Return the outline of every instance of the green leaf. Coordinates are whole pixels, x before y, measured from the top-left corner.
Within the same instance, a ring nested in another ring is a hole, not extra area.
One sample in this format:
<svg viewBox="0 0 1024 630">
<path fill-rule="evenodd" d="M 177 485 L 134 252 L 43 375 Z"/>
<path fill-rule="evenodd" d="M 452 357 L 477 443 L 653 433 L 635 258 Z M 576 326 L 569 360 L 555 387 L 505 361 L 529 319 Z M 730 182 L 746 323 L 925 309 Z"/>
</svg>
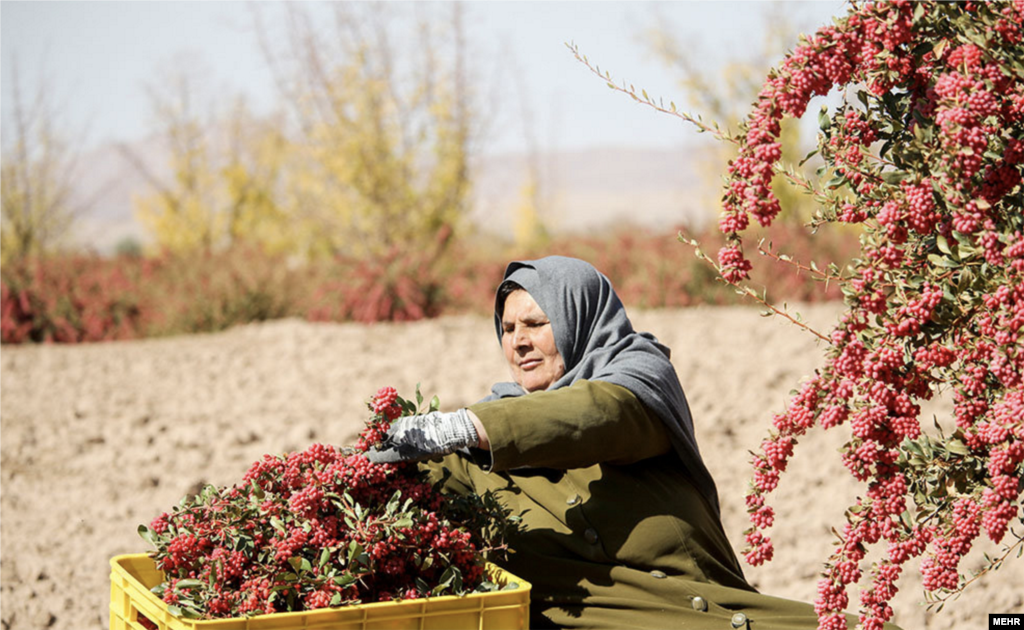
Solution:
<svg viewBox="0 0 1024 630">
<path fill-rule="evenodd" d="M 826 188 L 833 189 L 833 190 L 843 185 L 846 181 L 846 177 L 843 175 L 838 175 L 838 174 L 834 176 L 825 184 Z"/>
<path fill-rule="evenodd" d="M 818 154 L 819 150 L 815 149 L 810 152 L 799 162 L 798 166 L 802 166 L 813 157 Z"/>
<path fill-rule="evenodd" d="M 401 491 L 397 490 L 391 497 L 386 505 L 385 510 L 385 515 L 390 516 L 394 514 L 398 509 L 400 504 L 401 498 Z"/>
<path fill-rule="evenodd" d="M 819 126 L 822 131 L 827 131 L 832 126 L 832 121 L 828 114 L 827 106 L 823 106 L 819 112 L 818 117 Z"/>
<path fill-rule="evenodd" d="M 955 261 L 933 254 L 929 254 L 927 258 L 929 262 L 938 267 L 947 268 L 959 268 L 960 264 Z"/>
<path fill-rule="evenodd" d="M 159 547 L 156 539 L 156 535 L 145 525 L 140 524 L 138 527 L 138 534 L 147 542 L 155 547 Z"/>
<path fill-rule="evenodd" d="M 182 616 L 188 619 L 199 619 L 203 617 L 203 613 L 194 608 L 190 607 L 181 608 L 181 616 Z"/>
<path fill-rule="evenodd" d="M 951 452 L 958 455 L 968 455 L 970 452 L 969 448 L 963 443 L 957 440 L 949 440 L 946 444 L 947 449 Z"/>
<path fill-rule="evenodd" d="M 348 560 L 351 564 L 358 556 L 362 554 L 364 550 L 361 544 L 360 544 L 355 541 L 351 541 L 349 545 L 348 556 Z"/>
<path fill-rule="evenodd" d="M 936 240 L 936 244 L 941 252 L 948 255 L 952 255 L 952 251 L 946 238 L 940 234 L 938 235 Z"/>
<path fill-rule="evenodd" d="M 183 589 L 196 588 L 202 586 L 202 582 L 197 579 L 181 579 L 176 584 L 176 589 Z"/>
<path fill-rule="evenodd" d="M 438 396 L 434 395 L 430 402 L 429 411 L 435 411 L 439 410 L 440 404 L 440 400 Z"/>
<path fill-rule="evenodd" d="M 882 180 L 889 184 L 897 184 L 909 177 L 908 173 L 901 171 L 886 171 L 881 174 Z"/>
<path fill-rule="evenodd" d="M 339 576 L 334 577 L 333 580 L 336 585 L 343 588 L 352 584 L 358 580 L 354 575 L 347 573 Z"/>
<path fill-rule="evenodd" d="M 453 566 L 449 566 L 442 574 L 437 585 L 430 591 L 434 594 L 438 594 L 444 591 L 454 580 L 456 570 Z"/>
<path fill-rule="evenodd" d="M 869 109 L 869 98 L 867 92 L 864 90 L 858 90 L 856 95 L 858 99 L 864 107 L 865 109 Z"/>
</svg>

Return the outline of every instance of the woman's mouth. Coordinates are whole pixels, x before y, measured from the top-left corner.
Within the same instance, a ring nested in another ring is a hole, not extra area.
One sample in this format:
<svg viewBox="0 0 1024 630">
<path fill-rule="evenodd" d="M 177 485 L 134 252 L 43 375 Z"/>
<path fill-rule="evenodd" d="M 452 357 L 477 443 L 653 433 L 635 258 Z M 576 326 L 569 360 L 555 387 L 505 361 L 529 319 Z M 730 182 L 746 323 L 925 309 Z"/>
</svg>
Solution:
<svg viewBox="0 0 1024 630">
<path fill-rule="evenodd" d="M 534 369 L 543 363 L 541 359 L 527 359 L 529 360 L 522 361 L 519 365 L 520 369 L 525 371 L 529 371 Z"/>
</svg>

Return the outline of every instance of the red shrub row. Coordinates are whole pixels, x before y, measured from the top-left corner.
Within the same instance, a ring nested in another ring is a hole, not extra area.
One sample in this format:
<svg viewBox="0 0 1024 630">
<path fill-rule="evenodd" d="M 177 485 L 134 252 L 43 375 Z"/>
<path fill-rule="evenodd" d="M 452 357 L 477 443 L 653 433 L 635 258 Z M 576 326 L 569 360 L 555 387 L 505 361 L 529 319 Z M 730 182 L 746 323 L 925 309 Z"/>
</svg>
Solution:
<svg viewBox="0 0 1024 630">
<path fill-rule="evenodd" d="M 30 261 L 12 262 L 4 267 L 0 284 L 0 331 L 3 343 L 19 343 L 28 341 L 65 342 L 102 341 L 137 337 L 150 316 L 138 289 L 141 279 L 151 274 L 152 268 L 148 261 L 109 260 L 90 256 L 69 256 Z"/>
<path fill-rule="evenodd" d="M 494 290 L 508 261 L 557 254 L 585 258 L 610 277 L 626 305 L 649 308 L 738 303 L 739 297 L 716 282 L 716 272 L 676 238 L 676 233 L 622 232 L 618 234 L 563 238 L 544 247 L 513 251 L 501 246 L 454 243 L 443 257 L 397 250 L 377 260 L 338 259 L 328 263 L 296 264 L 283 257 L 241 248 L 226 252 L 182 258 L 167 254 L 148 258 L 75 255 L 9 263 L 0 272 L 0 331 L 3 343 L 100 341 L 219 330 L 247 322 L 295 316 L 314 321 L 407 321 L 454 312 L 490 312 Z M 857 248 L 855 240 L 842 234 L 812 239 L 802 231 L 773 232 L 774 246 L 804 263 L 846 260 Z M 827 290 L 807 276 L 776 268 L 783 264 L 765 257 L 757 262 L 770 299 L 808 301 L 840 298 L 836 288 Z M 715 231 L 702 238 L 708 251 L 715 251 L 722 238 Z"/>
</svg>

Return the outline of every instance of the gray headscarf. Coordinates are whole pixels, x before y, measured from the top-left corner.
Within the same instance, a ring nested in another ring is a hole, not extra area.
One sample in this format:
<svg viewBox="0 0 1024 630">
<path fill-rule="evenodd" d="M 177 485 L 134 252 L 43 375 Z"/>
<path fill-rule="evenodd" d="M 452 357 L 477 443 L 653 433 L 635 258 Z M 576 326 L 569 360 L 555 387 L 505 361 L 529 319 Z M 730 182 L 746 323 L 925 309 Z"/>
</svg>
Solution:
<svg viewBox="0 0 1024 630">
<path fill-rule="evenodd" d="M 581 379 L 603 381 L 626 387 L 661 419 L 670 431 L 675 449 L 695 484 L 717 513 L 719 506 L 715 484 L 700 455 L 687 402 L 670 358 L 670 350 L 650 334 L 635 332 L 623 306 L 607 277 L 582 260 L 558 256 L 552 256 L 533 261 L 518 261 L 508 264 L 503 281 L 514 281 L 531 295 L 550 320 L 557 348 L 565 364 L 566 373 L 547 389 L 551 390 L 568 386 Z M 495 384 L 488 400 L 525 395 L 526 391 L 513 381 Z M 499 298 L 495 305 L 495 325 L 500 344 L 502 333 Z"/>
</svg>

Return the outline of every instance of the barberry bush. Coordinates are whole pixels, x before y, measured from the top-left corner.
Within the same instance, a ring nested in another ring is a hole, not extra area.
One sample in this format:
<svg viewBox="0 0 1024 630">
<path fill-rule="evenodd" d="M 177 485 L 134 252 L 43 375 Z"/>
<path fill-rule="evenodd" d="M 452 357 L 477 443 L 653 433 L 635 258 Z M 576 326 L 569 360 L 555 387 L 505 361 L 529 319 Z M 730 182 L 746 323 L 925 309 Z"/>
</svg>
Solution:
<svg viewBox="0 0 1024 630">
<path fill-rule="evenodd" d="M 822 628 L 846 627 L 839 612 L 848 605 L 847 585 L 864 580 L 860 601 L 862 626 L 875 629 L 891 617 L 895 583 L 908 559 L 921 555 L 924 587 L 941 599 L 962 589 L 969 579 L 960 569 L 960 561 L 983 531 L 995 543 L 1005 540 L 1011 521 L 1019 520 L 1021 462 L 1024 457 L 1024 359 L 1019 336 L 1024 320 L 1024 220 L 1020 185 L 1024 126 L 1024 49 L 1021 45 L 1023 3 L 889 3 L 856 5 L 847 17 L 802 43 L 769 78 L 747 126 L 739 158 L 731 165 L 721 228 L 734 239 L 718 256 L 724 278 L 736 283 L 747 268 L 739 247 L 746 217 L 768 225 L 779 210 L 770 192 L 762 192 L 763 174 L 777 170 L 774 134 L 780 117 L 801 115 L 810 97 L 846 85 L 856 99 L 820 116 L 820 150 L 827 176 L 814 188 L 821 210 L 817 221 L 862 225 L 862 256 L 839 278 L 849 309 L 831 335 L 828 362 L 774 419 L 775 429 L 753 462 L 757 471 L 748 502 L 754 527 L 746 534 L 753 563 L 771 557 L 770 541 L 761 533 L 772 521 L 764 497 L 774 488 L 798 437 L 815 424 L 850 427 L 842 462 L 867 488 L 866 496 L 848 510 L 846 523 L 819 587 L 817 606 Z M 955 428 L 948 434 L 922 432 L 920 402 L 942 392 L 952 395 Z M 864 574 L 860 568 L 868 545 L 884 544 L 885 555 Z M 1014 533 L 1006 552 L 1020 547 L 1021 537 Z"/>
<path fill-rule="evenodd" d="M 321 608 L 497 589 L 484 575 L 484 555 L 504 549 L 504 536 L 515 521 L 491 494 L 462 496 L 447 495 L 413 463 L 373 465 L 364 452 L 380 441 L 394 418 L 418 412 L 424 401 L 417 390 L 416 402 L 402 399 L 393 388 L 384 387 L 368 402 L 372 416 L 353 450 L 315 444 L 304 451 L 277 456 L 267 455 L 252 465 L 239 484 L 226 488 L 207 486 L 199 495 L 184 498 L 178 507 L 139 527 L 140 535 L 155 547 L 152 556 L 166 580 L 153 589 L 177 616 L 206 619 L 313 610 Z M 436 409 L 439 403 L 435 396 L 427 408 Z"/>
<path fill-rule="evenodd" d="M 137 338 L 154 315 L 139 290 L 141 283 L 150 276 L 151 265 L 137 265 L 125 258 L 105 259 L 83 255 L 12 260 L 5 263 L 0 278 L 0 342 L 5 343 L 44 342 L 75 343 Z"/>
<path fill-rule="evenodd" d="M 801 41 L 769 75 L 746 121 L 734 135 L 676 110 L 592 68 L 613 87 L 646 105 L 684 119 L 739 147 L 726 175 L 719 226 L 726 240 L 712 263 L 724 282 L 759 300 L 773 312 L 793 318 L 751 285 L 748 236 L 753 223 L 768 229 L 783 210 L 772 188 L 774 178 L 784 177 L 813 195 L 819 209 L 810 227 L 820 233 L 839 224 L 860 228 L 860 252 L 850 263 L 819 268 L 759 246 L 759 250 L 841 289 L 847 309 L 833 331 L 819 336 L 828 343 L 825 365 L 799 387 L 753 458 L 754 476 L 746 501 L 752 525 L 746 534 L 746 560 L 757 565 L 773 558 L 773 546 L 766 533 L 775 518 L 767 496 L 775 490 L 801 436 L 814 427 L 849 431 L 841 460 L 866 491 L 848 510 L 818 587 L 816 606 L 821 630 L 847 628 L 842 612 L 851 605 L 848 588 L 859 583 L 860 627 L 877 630 L 895 614 L 889 605 L 908 560 L 918 558 L 927 600 L 938 608 L 975 578 L 964 573 L 961 561 L 982 534 L 1004 547 L 1002 555 L 988 560 L 983 572 L 996 567 L 1024 542 L 1011 526 L 1021 524 L 1021 478 L 1024 455 L 1024 347 L 1024 210 L 1021 176 L 1024 159 L 1024 2 L 913 2 L 894 0 L 851 4 L 846 15 Z M 781 160 L 780 120 L 803 116 L 813 98 L 832 94 L 840 104 L 820 110 L 817 158 L 823 164 L 813 180 Z M 952 417 L 921 426 L 921 403 L 940 395 L 951 399 Z"/>
</svg>

